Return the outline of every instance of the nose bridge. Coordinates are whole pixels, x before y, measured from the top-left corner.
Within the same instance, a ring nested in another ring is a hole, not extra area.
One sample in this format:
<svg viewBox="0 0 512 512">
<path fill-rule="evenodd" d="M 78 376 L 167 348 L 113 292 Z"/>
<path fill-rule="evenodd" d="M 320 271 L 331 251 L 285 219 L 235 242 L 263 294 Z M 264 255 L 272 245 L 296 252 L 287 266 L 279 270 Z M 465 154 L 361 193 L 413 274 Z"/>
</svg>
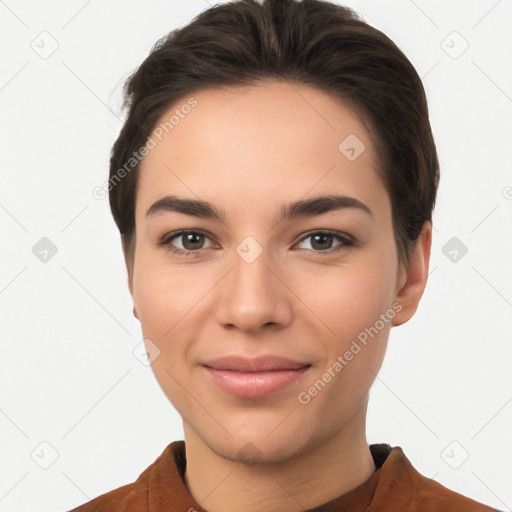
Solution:
<svg viewBox="0 0 512 512">
<path fill-rule="evenodd" d="M 244 242 L 236 248 L 236 254 L 233 259 L 232 285 L 236 286 L 236 292 L 240 292 L 245 295 L 246 293 L 253 294 L 268 294 L 272 285 L 270 277 L 272 274 L 269 269 L 270 261 L 268 250 L 258 249 L 250 243 Z"/>
<path fill-rule="evenodd" d="M 231 324 L 243 330 L 255 330 L 259 327 L 269 323 L 284 324 L 289 321 L 291 312 L 285 288 L 276 277 L 270 268 L 276 266 L 271 255 L 271 251 L 267 250 L 252 237 L 246 237 L 235 249 L 231 262 L 232 268 L 223 283 L 217 310 L 219 323 L 226 325 Z"/>
</svg>

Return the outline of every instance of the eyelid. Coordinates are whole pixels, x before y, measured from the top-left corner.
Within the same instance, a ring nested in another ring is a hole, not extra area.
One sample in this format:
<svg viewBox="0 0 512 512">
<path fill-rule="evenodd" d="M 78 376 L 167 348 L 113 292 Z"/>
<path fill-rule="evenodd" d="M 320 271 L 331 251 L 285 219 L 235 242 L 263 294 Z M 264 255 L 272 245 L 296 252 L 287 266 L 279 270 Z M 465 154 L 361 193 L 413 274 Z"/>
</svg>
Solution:
<svg viewBox="0 0 512 512">
<path fill-rule="evenodd" d="M 321 234 L 324 235 L 332 235 L 343 243 L 325 250 L 300 249 L 300 250 L 320 254 L 330 254 L 342 248 L 347 248 L 356 245 L 356 240 L 350 235 L 346 233 L 328 229 L 315 229 L 304 234 L 297 242 L 293 244 L 294 246 L 315 235 Z M 200 255 L 202 251 L 211 248 L 210 247 L 193 250 L 181 249 L 173 246 L 169 243 L 176 238 L 189 234 L 199 234 L 204 236 L 212 241 L 213 246 L 218 245 L 213 242 L 212 237 L 209 233 L 201 229 L 183 229 L 164 235 L 157 245 L 162 246 L 167 250 L 173 253 L 189 255 Z"/>
<path fill-rule="evenodd" d="M 212 235 L 205 231 L 200 229 L 183 229 L 164 235 L 156 245 L 163 246 L 170 245 L 171 240 L 175 239 L 188 234 L 200 234 L 213 241 L 212 239 Z M 190 252 L 198 253 L 203 249 L 199 249 L 195 251 L 187 251 Z M 186 249 L 178 249 L 179 250 L 186 251 Z"/>
<path fill-rule="evenodd" d="M 331 254 L 335 252 L 344 248 L 348 248 L 356 245 L 356 240 L 351 236 L 343 232 L 333 230 L 325 229 L 318 229 L 307 232 L 294 246 L 302 242 L 315 235 L 329 235 L 333 237 L 338 239 L 341 243 L 331 248 L 320 251 L 321 250 L 301 249 L 301 250 L 314 253 L 315 254 Z"/>
<path fill-rule="evenodd" d="M 304 234 L 299 241 L 300 242 L 314 235 L 319 234 L 323 234 L 332 235 L 333 237 L 337 237 L 343 239 L 348 242 L 355 242 L 355 240 L 352 236 L 347 233 L 334 230 L 326 229 L 314 229 Z"/>
</svg>

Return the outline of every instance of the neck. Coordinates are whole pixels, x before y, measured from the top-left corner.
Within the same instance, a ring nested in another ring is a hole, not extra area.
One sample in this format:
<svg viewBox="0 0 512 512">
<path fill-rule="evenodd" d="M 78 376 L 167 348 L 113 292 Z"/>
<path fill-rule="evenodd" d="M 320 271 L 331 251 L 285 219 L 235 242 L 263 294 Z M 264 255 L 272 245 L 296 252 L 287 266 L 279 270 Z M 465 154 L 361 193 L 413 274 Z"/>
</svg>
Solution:
<svg viewBox="0 0 512 512">
<path fill-rule="evenodd" d="M 223 457 L 209 447 L 190 426 L 184 423 L 187 466 L 185 476 L 185 483 L 194 500 L 209 512 L 231 512 L 243 510 L 248 512 L 301 511 L 313 508 L 328 502 L 348 492 L 367 480 L 376 470 L 366 439 L 365 423 L 367 402 L 361 404 L 344 426 L 328 439 L 297 452 L 293 457 L 283 461 L 274 461 L 250 465 Z"/>
</svg>

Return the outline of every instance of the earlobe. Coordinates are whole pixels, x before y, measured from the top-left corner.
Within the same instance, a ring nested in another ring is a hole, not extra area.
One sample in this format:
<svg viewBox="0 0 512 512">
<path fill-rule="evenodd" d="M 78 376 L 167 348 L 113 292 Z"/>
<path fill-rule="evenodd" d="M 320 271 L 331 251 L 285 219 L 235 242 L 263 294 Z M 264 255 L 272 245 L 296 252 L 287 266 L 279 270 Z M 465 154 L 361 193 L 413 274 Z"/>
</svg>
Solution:
<svg viewBox="0 0 512 512">
<path fill-rule="evenodd" d="M 125 262 L 127 271 L 127 282 L 129 290 L 133 302 L 134 297 L 133 284 L 133 262 L 129 260 L 127 254 L 128 254 L 124 236 L 121 234 L 121 240 L 123 252 L 125 258 Z M 133 316 L 139 320 L 139 317 L 137 313 L 135 305 L 133 307 Z"/>
<path fill-rule="evenodd" d="M 128 275 L 127 279 L 128 283 L 128 286 L 133 303 L 134 301 L 133 283 L 132 274 L 130 268 L 128 268 Z M 133 316 L 138 319 L 139 319 L 135 304 L 133 306 Z"/>
<path fill-rule="evenodd" d="M 400 311 L 395 315 L 392 325 L 397 326 L 404 324 L 413 316 L 417 309 L 427 283 L 431 247 L 432 225 L 430 221 L 426 221 L 423 226 L 422 230 L 414 247 L 410 253 L 409 261 L 405 270 L 405 283 L 402 277 L 395 299 L 401 306 Z"/>
<path fill-rule="evenodd" d="M 127 282 L 130 294 L 132 297 L 133 300 L 133 290 L 132 277 L 130 269 L 128 267 L 127 272 Z"/>
</svg>

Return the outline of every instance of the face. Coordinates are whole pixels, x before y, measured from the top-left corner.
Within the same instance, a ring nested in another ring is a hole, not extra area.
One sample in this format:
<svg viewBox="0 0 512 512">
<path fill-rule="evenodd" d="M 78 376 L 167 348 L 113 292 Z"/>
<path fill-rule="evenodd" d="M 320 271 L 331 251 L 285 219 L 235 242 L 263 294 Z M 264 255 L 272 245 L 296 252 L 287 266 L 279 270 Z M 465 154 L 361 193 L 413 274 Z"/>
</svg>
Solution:
<svg viewBox="0 0 512 512">
<path fill-rule="evenodd" d="M 262 460 L 275 461 L 293 457 L 339 434 L 356 410 L 361 410 L 384 357 L 390 326 L 404 321 L 398 294 L 405 281 L 394 244 L 390 199 L 376 170 L 378 164 L 369 133 L 357 115 L 332 97 L 310 86 L 265 81 L 257 86 L 203 91 L 193 95 L 197 103 L 158 139 L 141 164 L 136 203 L 136 247 L 130 289 L 150 354 L 155 344 L 160 352 L 151 365 L 161 387 L 183 419 L 185 431 L 192 432 L 217 454 L 238 461 L 251 442 Z M 296 362 L 301 369 L 292 370 L 285 364 L 266 375 L 204 366 L 209 361 L 232 355 L 252 359 L 261 356 L 285 357 Z M 160 201 L 167 196 L 210 203 L 210 210 L 170 201 Z M 180 105 L 175 104 L 160 120 L 165 123 Z M 340 196 L 339 201 L 313 201 L 324 196 Z"/>
</svg>

